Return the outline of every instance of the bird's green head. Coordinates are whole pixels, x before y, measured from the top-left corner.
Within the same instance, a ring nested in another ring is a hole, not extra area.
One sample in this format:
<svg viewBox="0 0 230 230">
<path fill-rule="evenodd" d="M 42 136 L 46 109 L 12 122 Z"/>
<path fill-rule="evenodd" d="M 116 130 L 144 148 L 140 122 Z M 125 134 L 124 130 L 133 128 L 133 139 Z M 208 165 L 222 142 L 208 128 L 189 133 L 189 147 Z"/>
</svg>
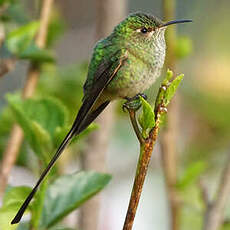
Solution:
<svg viewBox="0 0 230 230">
<path fill-rule="evenodd" d="M 119 37 L 122 39 L 126 40 L 135 40 L 136 42 L 141 41 L 150 41 L 161 32 L 163 34 L 164 34 L 165 28 L 162 27 L 164 24 L 161 20 L 154 16 L 147 14 L 137 12 L 139 13 L 135 13 L 131 14 L 116 27 L 115 28 L 114 33 Z"/>
<path fill-rule="evenodd" d="M 120 41 L 125 41 L 129 43 L 135 43 L 140 45 L 142 43 L 156 43 L 160 42 L 163 46 L 164 44 L 164 32 L 168 25 L 179 23 L 188 22 L 192 20 L 178 20 L 172 21 L 165 23 L 156 17 L 152 15 L 144 13 L 138 12 L 136 13 L 130 14 L 127 18 L 122 21 L 119 25 L 115 27 L 113 34 L 117 37 L 118 37 Z"/>
</svg>

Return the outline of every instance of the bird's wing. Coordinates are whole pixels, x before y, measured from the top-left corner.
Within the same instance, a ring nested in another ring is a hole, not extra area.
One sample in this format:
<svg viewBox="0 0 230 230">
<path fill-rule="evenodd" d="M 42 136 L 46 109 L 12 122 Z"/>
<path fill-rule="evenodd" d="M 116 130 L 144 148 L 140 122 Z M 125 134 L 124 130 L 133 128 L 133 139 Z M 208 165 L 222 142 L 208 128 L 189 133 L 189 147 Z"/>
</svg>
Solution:
<svg viewBox="0 0 230 230">
<path fill-rule="evenodd" d="M 86 128 L 99 114 L 108 104 L 110 102 L 106 102 L 100 106 L 96 110 L 91 112 L 91 110 L 97 100 L 105 88 L 113 78 L 116 74 L 119 69 L 122 65 L 126 58 L 124 54 L 124 56 L 118 55 L 120 54 L 116 53 L 121 51 L 116 51 L 118 52 L 112 54 L 113 58 L 112 57 L 101 62 L 96 71 L 94 76 L 94 80 L 93 85 L 90 90 L 88 90 L 87 94 L 84 98 L 83 103 L 72 126 L 72 127 L 60 145 L 58 149 L 46 168 L 42 173 L 39 179 L 34 187 L 20 208 L 18 212 L 10 224 L 15 224 L 19 222 L 22 216 L 26 209 L 36 192 L 39 186 L 52 167 L 74 135 L 78 134 Z"/>
</svg>

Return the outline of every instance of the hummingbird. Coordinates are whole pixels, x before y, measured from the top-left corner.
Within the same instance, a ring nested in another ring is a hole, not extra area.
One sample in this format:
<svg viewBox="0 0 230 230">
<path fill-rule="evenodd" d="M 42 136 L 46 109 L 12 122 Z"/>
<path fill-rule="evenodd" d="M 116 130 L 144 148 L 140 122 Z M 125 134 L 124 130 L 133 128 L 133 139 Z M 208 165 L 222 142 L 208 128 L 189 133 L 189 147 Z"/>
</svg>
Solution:
<svg viewBox="0 0 230 230">
<path fill-rule="evenodd" d="M 91 124 L 95 119 L 109 104 L 113 100 L 121 98 L 130 100 L 150 87 L 156 80 L 159 76 L 164 63 L 166 48 L 165 38 L 164 36 L 167 26 L 174 24 L 181 23 L 191 22 L 191 20 L 174 20 L 165 23 L 153 15 L 139 12 L 131 14 L 116 26 L 113 31 L 109 36 L 98 42 L 95 46 L 89 66 L 87 78 L 83 87 L 84 95 L 82 100 L 82 104 L 79 110 L 71 128 L 57 150 L 55 154 L 41 175 L 36 184 L 20 208 L 18 212 L 10 224 L 15 224 L 20 221 L 27 207 L 34 196 L 41 183 L 72 138 L 79 134 Z"/>
</svg>

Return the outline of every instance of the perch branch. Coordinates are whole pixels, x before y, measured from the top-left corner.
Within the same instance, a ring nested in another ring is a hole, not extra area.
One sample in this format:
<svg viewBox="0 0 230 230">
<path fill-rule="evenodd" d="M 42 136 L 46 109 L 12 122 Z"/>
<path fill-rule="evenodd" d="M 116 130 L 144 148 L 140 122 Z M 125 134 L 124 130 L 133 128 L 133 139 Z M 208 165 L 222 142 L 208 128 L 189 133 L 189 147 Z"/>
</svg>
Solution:
<svg viewBox="0 0 230 230">
<path fill-rule="evenodd" d="M 2 163 L 0 170 L 0 197 L 4 193 L 8 180 L 10 172 L 17 158 L 23 139 L 23 133 L 20 127 L 15 124 L 12 129 L 5 151 L 3 154 L 3 158 Z M 41 48 L 45 47 L 49 18 L 53 2 L 53 0 L 43 0 L 43 2 L 40 17 L 40 21 L 41 21 L 39 30 L 35 41 L 37 45 Z M 27 98 L 32 96 L 34 91 L 36 87 L 39 76 L 39 67 L 33 63 L 31 63 L 28 72 L 22 95 L 23 98 Z"/>
<path fill-rule="evenodd" d="M 125 221 L 123 228 L 123 230 L 131 230 L 133 225 L 134 220 L 136 213 L 137 207 L 139 202 L 143 187 L 144 182 L 151 157 L 154 146 L 155 145 L 159 130 L 160 121 L 161 113 L 162 115 L 162 110 L 158 107 L 156 115 L 156 122 L 155 126 L 151 131 L 148 138 L 143 141 L 138 138 L 140 143 L 140 154 L 136 171 L 136 174 L 134 183 L 128 208 Z M 135 116 L 133 115 L 134 111 L 129 111 L 130 118 L 135 127 L 136 122 Z"/>
</svg>

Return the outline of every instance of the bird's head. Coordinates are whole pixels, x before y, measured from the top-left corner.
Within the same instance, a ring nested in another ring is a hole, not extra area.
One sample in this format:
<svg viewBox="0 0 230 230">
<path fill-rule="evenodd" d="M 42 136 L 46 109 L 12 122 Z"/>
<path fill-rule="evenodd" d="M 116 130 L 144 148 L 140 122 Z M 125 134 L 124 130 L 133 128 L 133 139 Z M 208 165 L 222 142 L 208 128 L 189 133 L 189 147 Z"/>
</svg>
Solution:
<svg viewBox="0 0 230 230">
<path fill-rule="evenodd" d="M 131 14 L 118 25 L 114 30 L 115 35 L 117 35 L 120 39 L 118 40 L 122 40 L 127 42 L 130 43 L 138 45 L 152 43 L 156 43 L 160 42 L 159 44 L 163 43 L 163 46 L 165 42 L 164 37 L 165 29 L 170 25 L 178 23 L 190 22 L 192 20 L 176 20 L 168 22 L 165 23 L 156 17 L 152 15 L 144 13 L 138 13 L 140 12 Z"/>
</svg>

